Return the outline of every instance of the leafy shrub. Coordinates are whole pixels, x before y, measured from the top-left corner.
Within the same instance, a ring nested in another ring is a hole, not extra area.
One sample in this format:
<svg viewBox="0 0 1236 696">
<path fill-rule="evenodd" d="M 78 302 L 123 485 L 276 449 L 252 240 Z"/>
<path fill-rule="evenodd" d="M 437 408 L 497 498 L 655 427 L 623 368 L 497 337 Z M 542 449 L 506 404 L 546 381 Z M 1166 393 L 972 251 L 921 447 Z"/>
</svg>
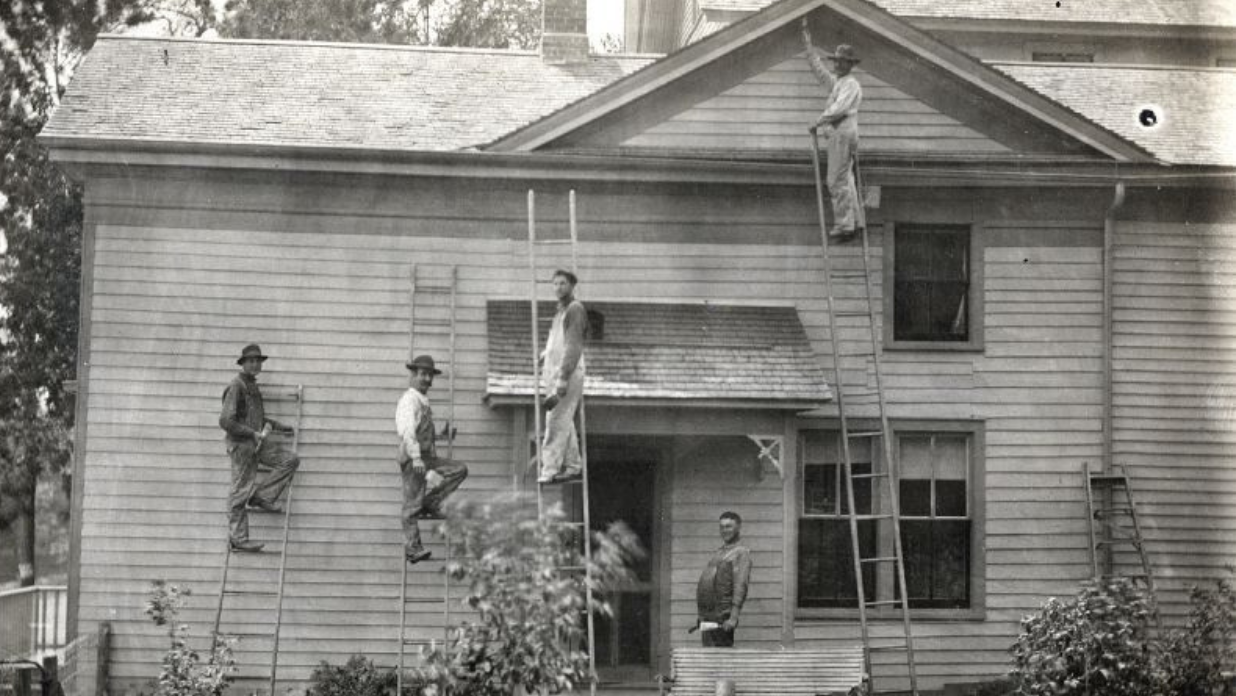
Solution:
<svg viewBox="0 0 1236 696">
<path fill-rule="evenodd" d="M 189 588 L 172 585 L 160 580 L 153 582 L 145 610 L 156 626 L 167 627 L 170 645 L 164 657 L 154 696 L 221 696 L 232 680 L 230 675 L 236 670 L 233 649 L 236 639 L 220 634 L 212 636 L 210 653 L 205 657 L 188 645 L 189 625 L 178 621 L 178 613 L 186 604 L 191 592 Z"/>
<path fill-rule="evenodd" d="M 1236 669 L 1236 649 L 1233 642 L 1236 637 L 1236 591 L 1233 587 L 1232 577 L 1219 579 L 1213 591 L 1195 587 L 1190 589 L 1190 610 L 1189 621 L 1184 630 L 1170 632 L 1165 639 L 1162 654 L 1162 667 L 1166 693 L 1178 696 L 1207 696 L 1222 692 L 1225 684 L 1223 672 Z M 1236 573 L 1236 569 L 1229 567 L 1229 575 Z"/>
<path fill-rule="evenodd" d="M 324 661 L 311 674 L 311 685 L 308 691 L 309 696 L 386 696 L 394 691 L 396 684 L 396 674 L 388 670 L 379 670 L 372 661 L 360 655 L 353 655 L 344 666 L 334 666 Z"/>
<path fill-rule="evenodd" d="M 1156 646 L 1150 637 L 1150 625 L 1153 615 L 1152 598 L 1126 577 L 1086 582 L 1078 596 L 1068 601 L 1052 598 L 1041 607 L 1038 613 L 1022 619 L 1020 636 L 1012 648 L 1014 667 L 1010 673 L 1020 693 L 1032 696 L 1070 696 L 1074 694 L 1093 696 L 1161 696 L 1161 680 L 1156 668 Z"/>
<path fill-rule="evenodd" d="M 586 562 L 579 551 L 579 537 L 556 505 L 539 519 L 536 506 L 527 495 L 505 494 L 483 503 L 471 501 L 451 502 L 439 532 L 448 534 L 457 554 L 445 567 L 452 578 L 467 584 L 465 602 L 476 614 L 453 629 L 447 643 L 422 652 L 422 666 L 412 671 L 409 681 L 423 696 L 507 696 L 520 686 L 528 693 L 570 691 L 590 680 L 588 654 L 582 649 L 586 636 L 586 590 L 594 592 L 594 609 L 607 615 L 612 612 L 602 593 L 622 588 L 634 580 L 632 563 L 644 554 L 634 534 L 619 522 L 603 534 L 594 534 L 590 588 L 583 572 L 572 571 Z"/>
</svg>

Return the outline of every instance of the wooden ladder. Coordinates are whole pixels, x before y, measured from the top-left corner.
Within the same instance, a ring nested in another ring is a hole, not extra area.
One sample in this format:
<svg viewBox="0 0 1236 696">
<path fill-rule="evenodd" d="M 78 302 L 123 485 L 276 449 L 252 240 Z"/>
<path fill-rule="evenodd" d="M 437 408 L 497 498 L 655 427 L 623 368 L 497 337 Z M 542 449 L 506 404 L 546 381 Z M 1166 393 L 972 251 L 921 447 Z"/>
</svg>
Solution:
<svg viewBox="0 0 1236 696">
<path fill-rule="evenodd" d="M 1155 579 L 1145 545 L 1131 481 L 1123 464 L 1113 464 L 1110 472 L 1092 471 L 1088 462 L 1083 462 L 1083 470 L 1090 544 L 1090 554 L 1093 578 L 1114 577 L 1112 553 L 1120 546 L 1131 547 L 1139 557 L 1141 573 L 1127 573 L 1119 575 L 1142 583 L 1149 593 L 1155 608 L 1155 622 L 1159 622 Z M 1119 494 L 1124 500 L 1117 500 Z"/>
<path fill-rule="evenodd" d="M 911 694 L 918 696 L 916 667 L 902 545 L 897 467 L 894 455 L 893 434 L 888 418 L 875 305 L 869 235 L 865 225 L 862 232 L 863 266 L 866 312 L 837 312 L 832 279 L 842 276 L 832 269 L 825 203 L 825 188 L 821 171 L 818 135 L 813 131 L 811 135 L 811 149 L 824 263 L 824 276 L 836 396 L 839 413 L 841 451 L 846 485 L 846 498 L 864 662 L 869 682 L 869 692 L 875 692 L 872 658 L 872 652 L 901 652 L 905 654 Z M 868 357 L 873 363 L 880 428 L 873 431 L 855 431 L 851 428 L 843 377 L 842 361 L 843 357 Z M 859 521 L 887 521 L 892 527 L 894 556 L 864 557 L 860 553 Z M 901 610 L 902 641 L 890 644 L 873 645 L 869 627 L 868 610 L 890 605 Z M 859 354 L 842 353 L 838 337 L 838 317 L 865 318 L 870 340 L 870 351 Z M 857 474 L 853 470 L 850 442 L 862 439 L 879 439 L 882 445 L 884 470 Z M 895 598 L 886 600 L 867 600 L 864 587 L 864 569 L 890 566 L 895 569 Z M 871 498 L 888 501 L 887 512 L 860 513 L 856 508 L 854 490 L 856 481 L 867 481 L 873 486 Z M 856 159 L 855 174 L 859 205 L 863 205 L 862 187 Z M 874 487 L 882 484 L 879 496 Z"/>
<path fill-rule="evenodd" d="M 453 459 L 455 386 L 456 366 L 458 271 L 456 266 L 451 265 L 445 278 L 427 276 L 416 263 L 410 267 L 410 322 L 408 362 L 414 360 L 418 345 L 423 346 L 427 338 L 446 338 L 448 345 L 447 379 L 448 389 L 447 414 L 441 434 L 446 438 L 448 459 Z M 408 607 L 441 604 L 443 617 L 443 640 L 449 640 L 451 627 L 451 589 L 450 574 L 442 570 L 442 597 L 409 597 L 410 564 L 403 561 L 399 603 L 400 608 L 396 694 L 402 694 L 408 649 L 434 643 L 433 639 L 408 637 Z M 445 549 L 443 562 L 449 562 L 452 552 L 451 540 L 448 535 L 444 540 Z"/>
<path fill-rule="evenodd" d="M 535 223 L 535 191 L 529 189 L 527 201 L 528 227 L 529 298 L 531 306 L 531 323 L 534 409 L 534 442 L 535 454 L 530 463 L 539 477 L 543 436 L 540 356 L 539 312 L 537 293 L 538 270 L 537 259 L 537 245 L 569 244 L 571 253 L 571 271 L 578 273 L 578 239 L 575 190 L 569 191 L 569 239 L 537 239 Z M 581 458 L 582 477 L 566 484 L 579 486 L 582 503 L 582 519 L 569 521 L 569 525 L 580 532 L 584 560 L 580 566 L 560 569 L 569 572 L 583 572 L 585 576 L 587 647 L 589 659 L 589 688 L 591 696 L 595 696 L 598 684 L 595 653 L 594 598 L 590 589 L 593 585 L 591 557 L 592 551 L 587 443 L 585 398 L 581 397 L 576 416 Z M 544 485 L 537 484 L 538 516 L 545 515 Z"/>
<path fill-rule="evenodd" d="M 220 632 L 227 597 L 273 597 L 275 615 L 274 629 L 272 633 L 245 632 L 227 633 L 227 637 L 266 639 L 272 639 L 271 657 L 268 681 L 270 694 L 274 696 L 277 677 L 283 603 L 285 586 L 294 489 L 298 475 L 294 475 L 287 489 L 283 515 L 282 543 L 279 549 L 279 564 L 276 590 L 233 589 L 229 587 L 229 577 L 234 555 L 229 538 L 212 632 L 212 640 L 217 641 L 223 636 Z M 289 387 L 269 386 L 263 390 L 264 400 L 269 402 L 290 401 L 296 403 L 292 439 L 292 452 L 298 454 L 303 408 L 303 388 L 300 384 Z"/>
</svg>

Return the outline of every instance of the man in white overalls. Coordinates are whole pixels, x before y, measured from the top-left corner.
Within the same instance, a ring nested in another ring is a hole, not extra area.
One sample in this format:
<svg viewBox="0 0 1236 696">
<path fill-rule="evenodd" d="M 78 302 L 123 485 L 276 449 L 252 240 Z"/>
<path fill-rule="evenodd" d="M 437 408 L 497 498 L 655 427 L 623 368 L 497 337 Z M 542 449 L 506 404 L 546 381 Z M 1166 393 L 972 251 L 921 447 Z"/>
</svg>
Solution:
<svg viewBox="0 0 1236 696">
<path fill-rule="evenodd" d="M 552 279 L 558 302 L 557 310 L 553 319 L 544 354 L 544 387 L 547 393 L 544 403 L 547 411 L 546 429 L 541 451 L 541 466 L 538 483 L 560 483 L 578 478 L 582 473 L 582 461 L 574 417 L 583 394 L 585 375 L 583 344 L 588 320 L 585 306 L 573 296 L 577 278 L 573 273 L 562 269 L 555 271 Z"/>
</svg>

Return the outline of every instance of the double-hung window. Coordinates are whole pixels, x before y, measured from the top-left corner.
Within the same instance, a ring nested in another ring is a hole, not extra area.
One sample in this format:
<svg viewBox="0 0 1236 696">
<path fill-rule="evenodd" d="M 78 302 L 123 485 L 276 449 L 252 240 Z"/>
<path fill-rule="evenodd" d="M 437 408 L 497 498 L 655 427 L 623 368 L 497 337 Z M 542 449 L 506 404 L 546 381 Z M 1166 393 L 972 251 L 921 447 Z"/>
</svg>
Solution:
<svg viewBox="0 0 1236 696">
<path fill-rule="evenodd" d="M 981 515 L 982 425 L 976 422 L 920 422 L 894 423 L 894 452 L 899 464 L 898 489 L 901 517 L 900 526 L 910 609 L 943 618 L 971 618 L 983 615 Z M 845 478 L 838 431 L 815 430 L 802 433 L 798 532 L 797 607 L 803 615 L 846 616 L 858 610 Z M 854 497 L 858 520 L 860 555 L 865 558 L 894 556 L 892 520 L 860 518 L 887 513 L 892 508 L 883 479 L 855 479 Z M 864 598 L 868 601 L 892 600 L 900 597 L 892 563 L 863 563 Z M 850 452 L 855 474 L 885 471 L 880 438 L 864 438 L 853 441 Z M 896 613 L 896 607 L 885 606 L 871 612 L 876 616 Z M 863 429 L 879 429 L 864 423 Z"/>
<path fill-rule="evenodd" d="M 982 252 L 973 226 L 953 224 L 892 224 L 885 243 L 886 290 L 885 315 L 892 320 L 885 322 L 885 347 L 893 349 L 954 350 L 974 350 L 982 348 Z"/>
</svg>

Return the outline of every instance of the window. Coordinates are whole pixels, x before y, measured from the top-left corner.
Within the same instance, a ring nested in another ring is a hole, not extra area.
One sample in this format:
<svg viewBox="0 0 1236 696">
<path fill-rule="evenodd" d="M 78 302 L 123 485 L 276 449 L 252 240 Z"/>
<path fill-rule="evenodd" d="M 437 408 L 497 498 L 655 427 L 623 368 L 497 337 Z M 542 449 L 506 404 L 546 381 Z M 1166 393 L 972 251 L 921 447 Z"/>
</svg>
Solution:
<svg viewBox="0 0 1236 696">
<path fill-rule="evenodd" d="M 900 466 L 898 479 L 902 543 L 910 608 L 931 616 L 972 618 L 981 617 L 983 604 L 980 514 L 982 425 L 976 423 L 908 422 L 895 424 L 895 451 Z M 849 616 L 858 612 L 845 482 L 838 431 L 804 431 L 801 442 L 801 494 L 798 527 L 797 608 L 806 615 Z M 892 520 L 862 520 L 858 521 L 861 557 L 886 557 L 894 555 Z M 892 563 L 863 563 L 864 596 L 869 601 L 896 599 L 900 596 Z M 871 485 L 882 479 L 855 480 L 855 508 L 860 515 L 890 511 L 886 485 Z M 855 475 L 883 470 L 880 439 L 862 438 L 852 443 L 851 452 Z M 897 606 L 883 606 L 869 612 L 873 616 L 898 614 Z"/>
<path fill-rule="evenodd" d="M 917 224 L 898 224 L 886 238 L 886 287 L 885 314 L 893 319 L 885 324 L 885 347 L 891 349 L 954 350 L 982 349 L 981 268 L 982 253 L 976 242 L 977 236 L 969 225 Z"/>
<path fill-rule="evenodd" d="M 1236 68 L 1236 56 L 1220 56 L 1215 59 L 1215 67 L 1222 68 Z"/>
<path fill-rule="evenodd" d="M 1095 58 L 1093 53 L 1084 52 L 1062 51 L 1034 51 L 1032 54 L 1032 62 L 1039 62 L 1080 63 L 1093 63 Z"/>
</svg>

